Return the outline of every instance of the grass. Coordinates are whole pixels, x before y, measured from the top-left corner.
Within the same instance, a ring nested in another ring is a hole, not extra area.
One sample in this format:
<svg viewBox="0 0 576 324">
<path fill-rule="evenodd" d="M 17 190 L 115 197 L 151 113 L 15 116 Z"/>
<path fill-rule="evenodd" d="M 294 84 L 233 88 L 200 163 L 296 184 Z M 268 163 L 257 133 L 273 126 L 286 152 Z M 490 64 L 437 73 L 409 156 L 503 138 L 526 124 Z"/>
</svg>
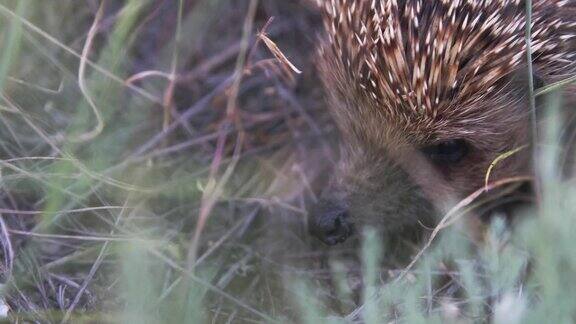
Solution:
<svg viewBox="0 0 576 324">
<path fill-rule="evenodd" d="M 179 1 L 76 1 L 0 0 L 0 201 L 1 277 L 0 317 L 3 321 L 159 323 L 250 322 L 409 322 L 572 323 L 576 309 L 576 255 L 573 248 L 575 186 L 559 177 L 561 119 L 552 114 L 541 135 L 545 145 L 538 156 L 542 195 L 540 206 L 522 211 L 524 220 L 511 230 L 498 216 L 489 226 L 486 244 L 479 247 L 470 242 L 454 218 L 449 220 L 425 251 L 409 243 L 384 240 L 368 229 L 360 249 L 326 249 L 305 233 L 306 211 L 318 191 L 325 166 L 335 159 L 331 137 L 334 131 L 325 109 L 311 57 L 319 28 L 318 18 L 306 2 L 209 0 Z M 545 90 L 550 112 L 561 105 L 560 84 Z M 410 269 L 405 267 L 418 255 Z M 286 68 L 287 59 L 295 66 Z"/>
</svg>

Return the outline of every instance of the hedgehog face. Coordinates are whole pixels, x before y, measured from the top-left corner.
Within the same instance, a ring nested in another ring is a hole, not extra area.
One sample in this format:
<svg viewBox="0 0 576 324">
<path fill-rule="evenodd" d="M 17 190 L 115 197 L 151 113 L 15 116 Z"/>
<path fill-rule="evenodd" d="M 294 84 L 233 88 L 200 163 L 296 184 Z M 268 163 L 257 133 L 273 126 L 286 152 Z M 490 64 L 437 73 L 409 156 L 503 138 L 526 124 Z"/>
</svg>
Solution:
<svg viewBox="0 0 576 324">
<path fill-rule="evenodd" d="M 343 242 L 352 234 L 354 228 L 372 227 L 384 232 L 401 232 L 405 229 L 416 227 L 433 227 L 436 220 L 466 196 L 483 187 L 487 169 L 498 156 L 529 141 L 528 130 L 530 125 L 526 113 L 524 118 L 506 124 L 509 132 L 492 134 L 490 141 L 500 142 L 491 145 L 479 134 L 473 133 L 468 135 L 457 133 L 457 137 L 417 141 L 412 140 L 421 136 L 421 129 L 403 127 L 399 131 L 392 120 L 381 121 L 381 128 L 389 131 L 374 137 L 365 130 L 370 123 L 355 123 L 358 134 L 348 133 L 349 128 L 342 129 L 341 157 L 329 184 L 323 192 L 319 203 L 311 212 L 311 229 L 313 234 L 329 245 Z M 492 171 L 491 180 L 528 174 L 529 150 L 524 150 L 502 162 Z"/>
</svg>

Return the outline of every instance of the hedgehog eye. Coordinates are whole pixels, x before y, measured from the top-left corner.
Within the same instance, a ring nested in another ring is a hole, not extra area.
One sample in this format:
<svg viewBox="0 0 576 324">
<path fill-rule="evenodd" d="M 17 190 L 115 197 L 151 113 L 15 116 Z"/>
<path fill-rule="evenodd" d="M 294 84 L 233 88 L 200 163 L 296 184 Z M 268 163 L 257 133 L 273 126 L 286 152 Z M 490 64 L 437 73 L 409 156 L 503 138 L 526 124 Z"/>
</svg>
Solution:
<svg viewBox="0 0 576 324">
<path fill-rule="evenodd" d="M 433 162 L 438 163 L 445 163 L 454 164 L 459 162 L 467 155 L 469 151 L 469 147 L 465 140 L 457 139 L 443 142 L 430 146 L 423 148 L 422 152 L 428 156 Z"/>
</svg>

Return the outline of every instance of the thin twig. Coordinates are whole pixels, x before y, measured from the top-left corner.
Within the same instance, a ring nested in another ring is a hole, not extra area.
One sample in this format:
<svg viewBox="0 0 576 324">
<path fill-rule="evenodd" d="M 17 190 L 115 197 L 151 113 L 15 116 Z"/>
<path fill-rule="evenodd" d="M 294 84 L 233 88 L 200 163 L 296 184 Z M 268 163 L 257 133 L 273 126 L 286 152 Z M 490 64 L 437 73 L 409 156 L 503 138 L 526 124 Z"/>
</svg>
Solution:
<svg viewBox="0 0 576 324">
<path fill-rule="evenodd" d="M 9 229 L 9 233 L 19 235 L 38 238 L 58 240 L 74 240 L 78 241 L 99 242 L 127 242 L 150 243 L 152 240 L 140 239 L 132 237 L 109 237 L 104 236 L 100 237 L 96 236 L 89 236 L 69 235 L 49 234 L 37 233 L 28 231 L 10 230 Z"/>
<path fill-rule="evenodd" d="M 132 209 L 135 207 L 111 206 L 101 206 L 99 207 L 91 207 L 75 209 L 66 210 L 52 211 L 53 212 L 45 211 L 24 211 L 8 209 L 0 208 L 0 213 L 3 213 L 19 215 L 34 215 L 57 214 L 67 214 L 80 213 L 98 211 L 103 210 L 126 209 Z"/>
<path fill-rule="evenodd" d="M 543 88 L 536 92 L 535 96 L 538 97 L 542 95 L 550 93 L 558 89 L 576 82 L 576 76 L 573 76 L 556 82 L 549 85 Z"/>
<path fill-rule="evenodd" d="M 84 96 L 86 101 L 91 108 L 96 118 L 96 126 L 91 130 L 78 136 L 77 138 L 70 138 L 70 142 L 83 142 L 91 140 L 98 136 L 104 128 L 104 121 L 100 111 L 93 99 L 86 85 L 86 75 L 85 77 L 87 59 L 89 54 L 92 49 L 93 41 L 98 31 L 98 27 L 102 18 L 106 4 L 106 0 L 102 0 L 99 8 L 97 12 L 92 25 L 89 30 L 85 44 L 80 59 L 80 63 L 78 73 L 78 80 L 80 91 Z"/>
<path fill-rule="evenodd" d="M 534 165 L 534 170 L 535 170 L 539 170 L 539 150 L 537 149 L 538 133 L 536 106 L 536 99 L 534 85 L 534 74 L 532 60 L 532 0 L 526 0 L 526 24 L 525 28 L 526 34 L 525 38 L 528 76 L 529 86 L 529 102 L 531 113 L 532 143 L 533 149 L 533 153 L 532 157 Z M 536 204 L 541 200 L 541 181 L 540 177 L 536 171 L 534 177 L 534 190 L 536 197 Z"/>
<path fill-rule="evenodd" d="M 4 220 L 4 216 L 0 211 L 0 230 L 2 237 L 1 241 L 3 244 L 5 264 L 6 272 L 4 275 L 6 281 L 10 280 L 12 273 L 14 257 L 14 253 L 11 241 L 11 238 L 9 233 L 10 231 Z"/>
<path fill-rule="evenodd" d="M 492 171 L 500 162 L 512 156 L 517 153 L 526 148 L 526 145 L 520 147 L 510 151 L 504 153 L 497 156 L 487 169 L 485 176 L 485 186 L 488 187 L 489 182 Z"/>
<path fill-rule="evenodd" d="M 163 106 L 164 116 L 163 120 L 162 129 L 164 130 L 168 128 L 171 122 L 171 118 L 173 107 L 173 98 L 176 84 L 178 64 L 179 60 L 179 50 L 181 39 L 181 23 L 183 12 L 183 1 L 179 0 L 177 18 L 177 22 L 175 39 L 172 58 L 170 75 L 169 82 L 164 94 L 163 99 Z"/>
</svg>

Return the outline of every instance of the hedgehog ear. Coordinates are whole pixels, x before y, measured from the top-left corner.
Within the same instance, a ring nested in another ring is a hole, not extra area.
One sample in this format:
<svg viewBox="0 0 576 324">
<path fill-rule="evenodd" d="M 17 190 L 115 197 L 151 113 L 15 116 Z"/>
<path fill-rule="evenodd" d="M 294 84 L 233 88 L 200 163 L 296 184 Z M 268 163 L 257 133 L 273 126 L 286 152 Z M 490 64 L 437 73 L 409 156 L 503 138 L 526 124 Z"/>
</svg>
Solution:
<svg viewBox="0 0 576 324">
<path fill-rule="evenodd" d="M 533 74 L 533 84 L 534 90 L 538 90 L 545 87 L 545 85 L 546 85 L 544 80 L 539 73 L 535 72 Z"/>
<path fill-rule="evenodd" d="M 516 88 L 526 91 L 529 89 L 529 81 L 530 83 L 529 75 L 526 69 L 522 69 L 514 72 L 511 76 L 510 80 L 512 85 Z M 534 90 L 538 90 L 542 88 L 546 85 L 544 80 L 538 71 L 533 71 L 532 75 L 532 79 Z"/>
<path fill-rule="evenodd" d="M 521 69 L 512 73 L 509 78 L 509 84 L 511 93 L 515 93 L 519 98 L 528 98 L 528 95 L 530 87 L 530 79 L 526 69 Z M 532 81 L 535 92 L 547 85 L 544 79 L 538 71 L 534 71 L 532 75 Z M 541 98 L 537 98 L 537 105 L 541 100 Z"/>
</svg>

